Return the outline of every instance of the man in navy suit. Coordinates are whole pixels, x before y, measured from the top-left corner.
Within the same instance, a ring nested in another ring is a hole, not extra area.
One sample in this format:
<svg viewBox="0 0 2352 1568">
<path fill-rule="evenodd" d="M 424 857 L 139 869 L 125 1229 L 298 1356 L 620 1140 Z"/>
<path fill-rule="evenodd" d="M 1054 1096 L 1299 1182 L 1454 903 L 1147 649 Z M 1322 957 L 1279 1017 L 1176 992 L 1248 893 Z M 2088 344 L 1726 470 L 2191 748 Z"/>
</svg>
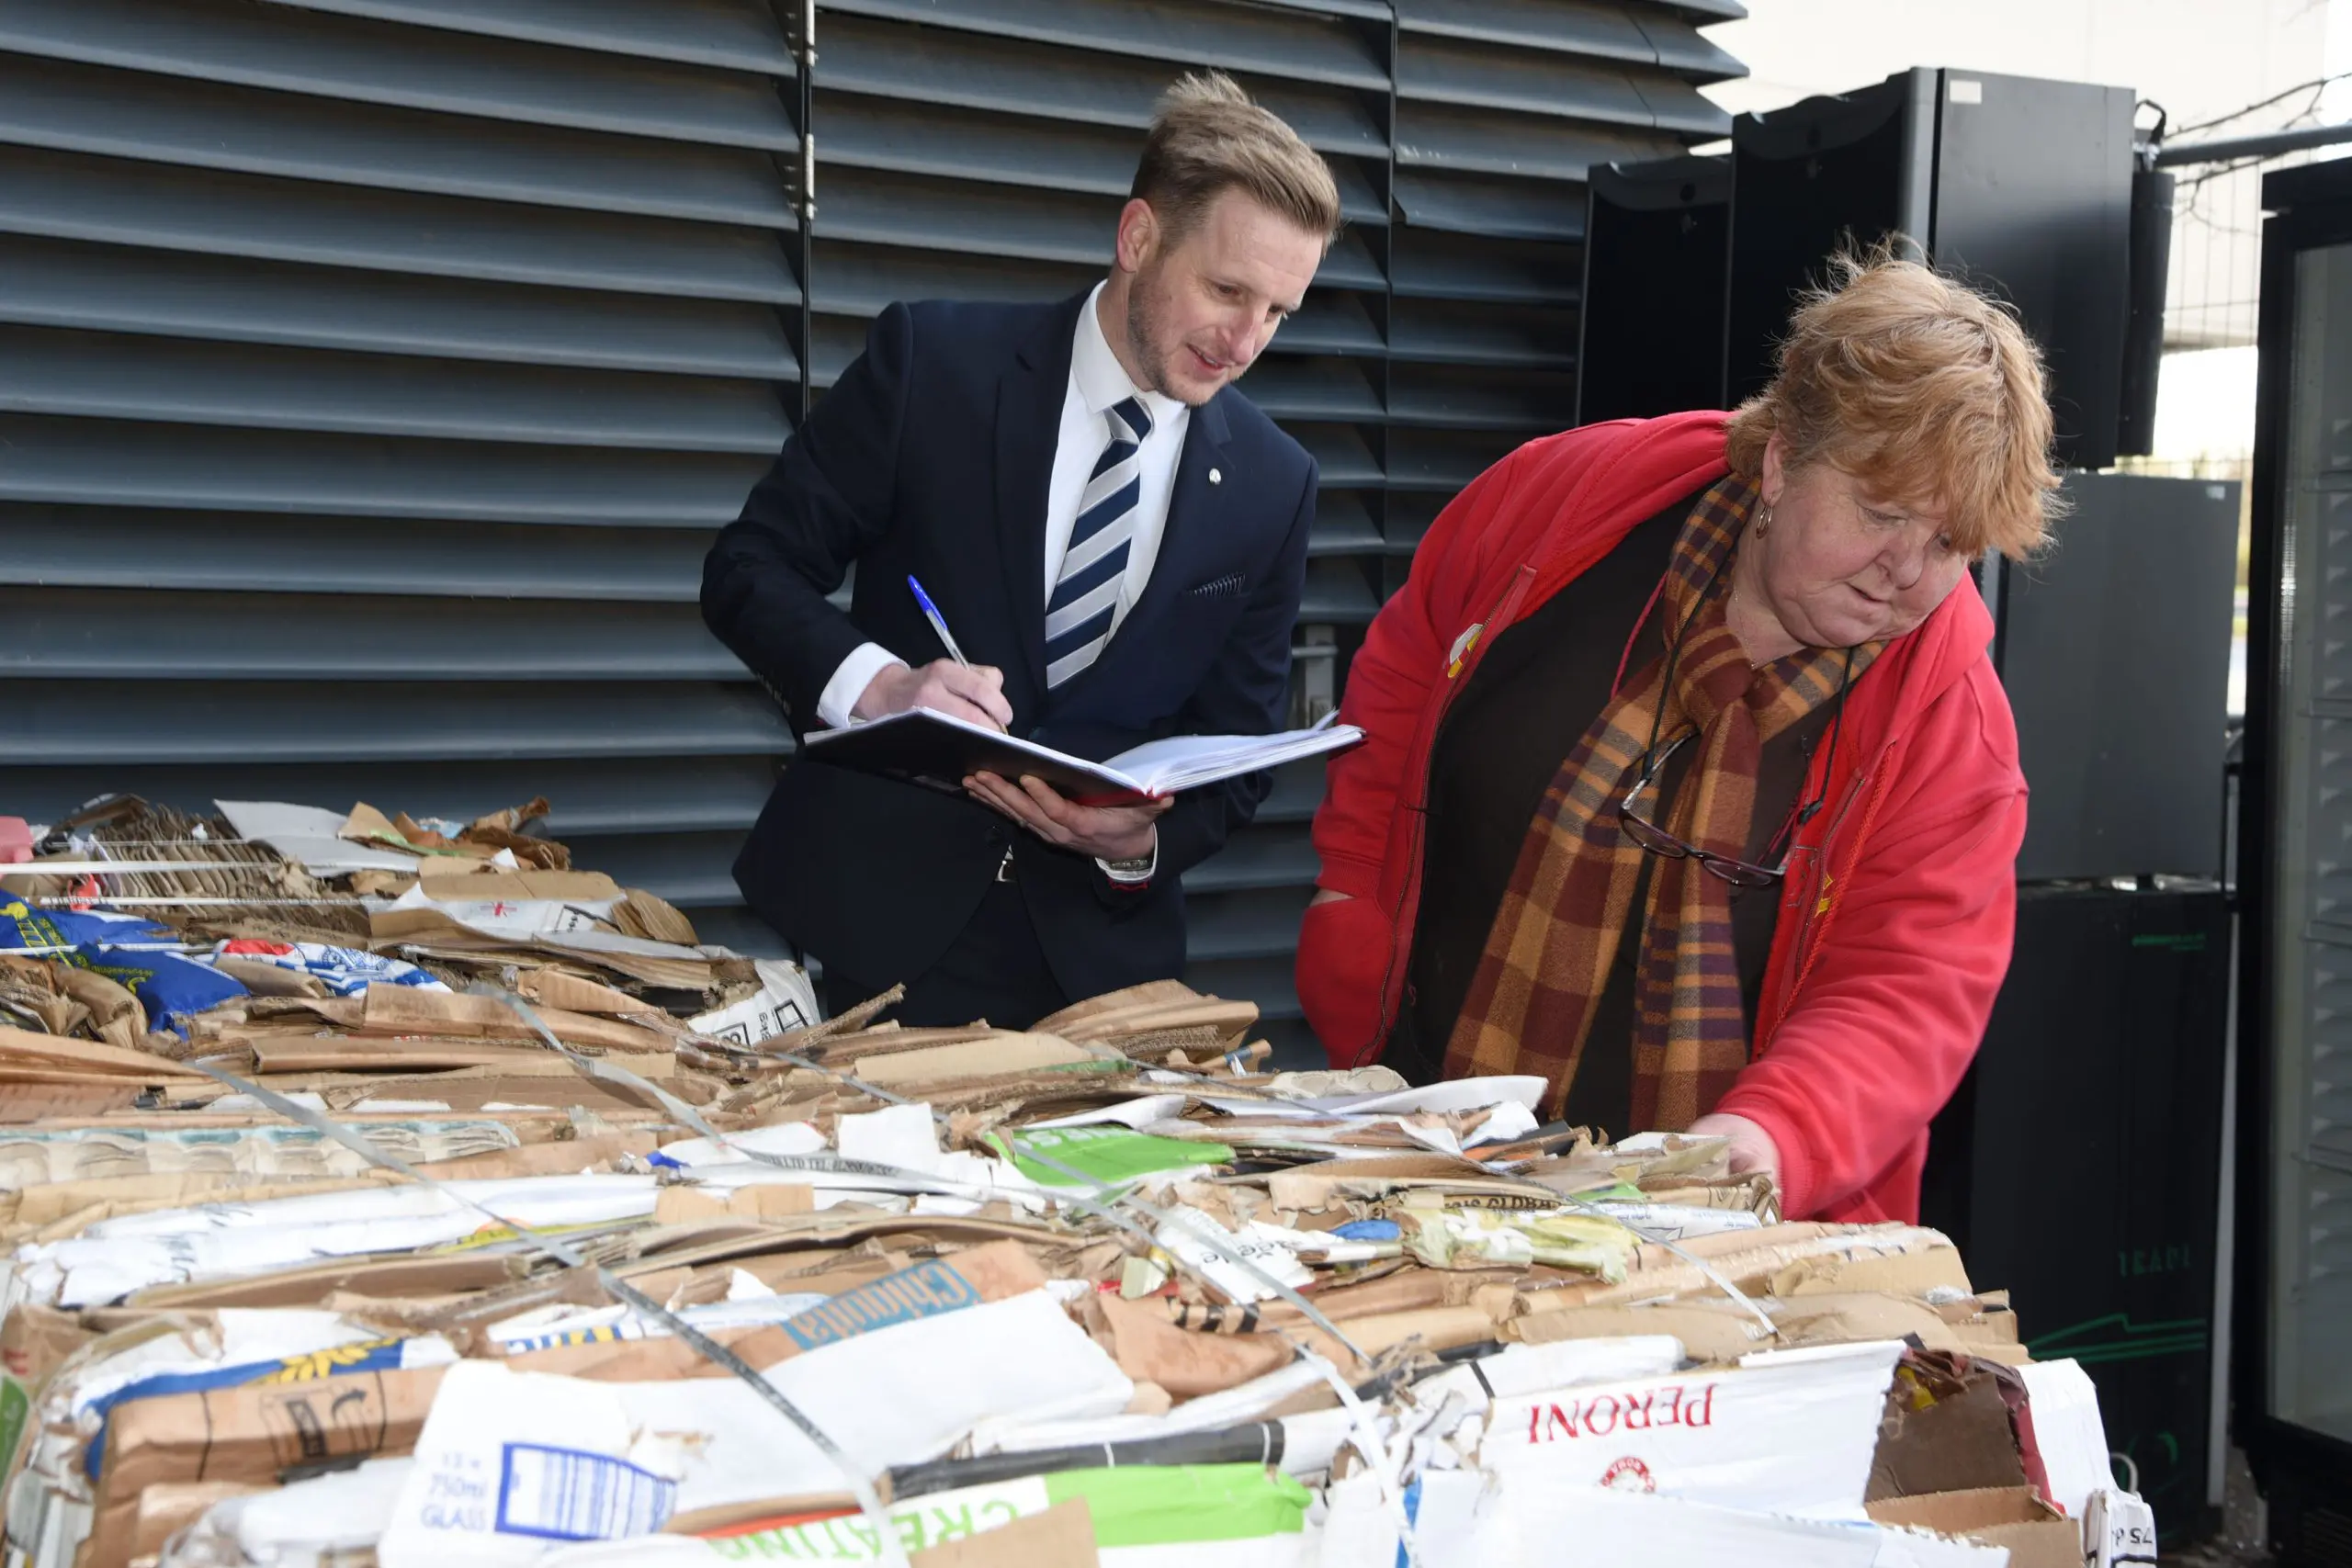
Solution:
<svg viewBox="0 0 2352 1568">
<path fill-rule="evenodd" d="M 707 557 L 701 600 L 708 626 L 782 701 L 798 733 L 926 705 L 1095 760 L 1171 733 L 1265 733 L 1281 728 L 1317 478 L 1314 460 L 1232 387 L 1301 300 L 1340 222 L 1336 186 L 1322 159 L 1221 74 L 1184 78 L 1163 97 L 1118 227 L 1113 269 L 1090 294 L 1057 304 L 894 303 L 873 323 L 865 348 L 798 430 Z M 787 766 L 734 867 L 751 908 L 822 964 L 829 1011 L 904 981 L 901 1021 L 1023 1027 L 1074 999 L 1181 972 L 1185 946 L 1180 876 L 1250 819 L 1270 784 L 1263 773 L 1138 807 L 1080 807 L 1035 779 L 967 778 L 961 796 L 802 760 Z M 907 584 L 920 580 L 971 666 L 951 658 Z M 850 613 L 826 603 L 855 563 Z"/>
</svg>

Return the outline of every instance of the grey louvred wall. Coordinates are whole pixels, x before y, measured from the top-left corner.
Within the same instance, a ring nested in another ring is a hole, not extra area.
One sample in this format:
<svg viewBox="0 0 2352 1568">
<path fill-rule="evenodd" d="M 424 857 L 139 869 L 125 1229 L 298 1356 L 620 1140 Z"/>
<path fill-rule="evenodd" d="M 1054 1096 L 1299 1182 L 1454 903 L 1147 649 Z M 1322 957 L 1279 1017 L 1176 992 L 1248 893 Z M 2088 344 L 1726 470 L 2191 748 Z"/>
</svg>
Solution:
<svg viewBox="0 0 2352 1568">
<path fill-rule="evenodd" d="M 865 321 L 893 298 L 1062 298 L 1096 277 L 1155 96 L 1180 68 L 1226 68 L 1332 161 L 1350 222 L 1308 300 L 1243 387 L 1321 459 L 1324 487 L 1303 626 L 1333 628 L 1343 659 L 1442 502 L 1496 456 L 1569 418 L 1583 170 L 1726 134 L 1729 122 L 1694 90 L 1741 68 L 1695 29 L 1743 13 L 1732 0 L 18 0 L 0 16 L 0 808 L 48 818 L 107 788 L 187 804 L 236 795 L 466 815 L 545 792 L 582 858 L 685 905 L 712 937 L 754 949 L 773 941 L 738 908 L 727 864 L 790 739 L 773 705 L 698 625 L 698 560 L 798 414 L 858 350 Z M 1295 1018 L 1288 956 L 1316 868 L 1306 833 L 1320 774 L 1287 774 L 1256 826 L 1190 877 L 1195 983 Z M 816 166 L 814 231 L 803 250 L 799 179 Z M 814 70 L 795 60 L 813 20 Z"/>
</svg>

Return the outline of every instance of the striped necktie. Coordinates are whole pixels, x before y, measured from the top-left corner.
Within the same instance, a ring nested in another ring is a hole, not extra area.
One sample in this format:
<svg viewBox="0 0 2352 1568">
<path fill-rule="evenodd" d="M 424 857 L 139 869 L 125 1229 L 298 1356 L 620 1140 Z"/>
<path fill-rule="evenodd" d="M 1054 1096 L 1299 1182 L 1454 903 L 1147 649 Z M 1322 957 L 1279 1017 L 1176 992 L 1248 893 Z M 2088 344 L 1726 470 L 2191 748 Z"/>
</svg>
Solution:
<svg viewBox="0 0 2352 1568">
<path fill-rule="evenodd" d="M 1139 446 L 1151 430 L 1151 420 L 1137 398 L 1121 400 L 1106 412 L 1111 434 L 1081 493 L 1078 514 L 1046 609 L 1046 628 L 1048 688 L 1057 687 L 1091 665 L 1109 639 L 1128 563 L 1140 498 Z"/>
</svg>

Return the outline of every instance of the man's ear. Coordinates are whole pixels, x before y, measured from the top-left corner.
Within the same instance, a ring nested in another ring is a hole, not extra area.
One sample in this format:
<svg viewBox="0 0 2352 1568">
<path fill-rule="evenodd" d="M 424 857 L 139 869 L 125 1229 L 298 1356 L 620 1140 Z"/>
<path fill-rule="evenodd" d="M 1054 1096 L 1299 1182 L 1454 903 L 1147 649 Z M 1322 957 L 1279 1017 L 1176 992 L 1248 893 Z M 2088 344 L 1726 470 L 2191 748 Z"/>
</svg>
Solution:
<svg viewBox="0 0 2352 1568">
<path fill-rule="evenodd" d="M 1115 264 L 1121 270 L 1131 274 L 1139 272 L 1157 249 L 1161 237 L 1160 226 L 1157 214 L 1148 201 L 1137 197 L 1129 199 L 1122 210 L 1117 225 L 1115 243 Z"/>
</svg>

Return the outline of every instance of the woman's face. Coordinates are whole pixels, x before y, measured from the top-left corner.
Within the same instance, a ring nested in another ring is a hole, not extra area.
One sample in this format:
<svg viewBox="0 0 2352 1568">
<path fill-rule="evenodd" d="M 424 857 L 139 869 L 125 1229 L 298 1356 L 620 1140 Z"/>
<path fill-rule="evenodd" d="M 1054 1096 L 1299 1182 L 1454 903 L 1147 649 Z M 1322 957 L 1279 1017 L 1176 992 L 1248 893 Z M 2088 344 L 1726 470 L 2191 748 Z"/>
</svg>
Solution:
<svg viewBox="0 0 2352 1568">
<path fill-rule="evenodd" d="M 1921 624 L 1957 585 L 1970 561 L 1949 544 L 1943 510 L 1872 495 L 1852 477 L 1822 461 L 1793 470 L 1784 465 L 1781 439 L 1775 435 L 1766 454 L 1761 494 L 1772 511 L 1764 538 L 1744 538 L 1741 552 L 1757 551 L 1757 567 L 1747 577 L 1788 634 L 1807 647 L 1842 648 L 1899 637 Z"/>
</svg>

